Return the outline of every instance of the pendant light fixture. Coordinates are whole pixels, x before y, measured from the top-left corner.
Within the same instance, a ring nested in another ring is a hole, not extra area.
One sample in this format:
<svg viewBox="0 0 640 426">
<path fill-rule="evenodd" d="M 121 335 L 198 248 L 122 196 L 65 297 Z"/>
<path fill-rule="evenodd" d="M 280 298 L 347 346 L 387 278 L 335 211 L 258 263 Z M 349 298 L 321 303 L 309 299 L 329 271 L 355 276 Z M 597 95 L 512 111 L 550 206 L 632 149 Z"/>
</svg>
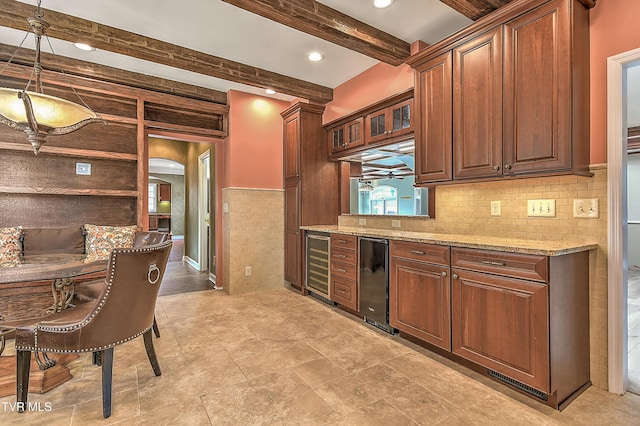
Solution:
<svg viewBox="0 0 640 426">
<path fill-rule="evenodd" d="M 81 105 L 61 98 L 44 94 L 41 79 L 42 67 L 40 61 L 41 54 L 40 50 L 41 39 L 50 25 L 43 18 L 43 13 L 40 8 L 41 0 L 38 0 L 35 16 L 27 19 L 35 38 L 36 44 L 32 78 L 30 78 L 24 90 L 0 87 L 0 122 L 12 128 L 25 132 L 28 140 L 33 146 L 36 156 L 48 136 L 55 136 L 69 134 L 91 123 L 98 123 L 107 124 L 100 116 L 85 105 Z M 28 91 L 33 79 L 36 90 Z"/>
</svg>

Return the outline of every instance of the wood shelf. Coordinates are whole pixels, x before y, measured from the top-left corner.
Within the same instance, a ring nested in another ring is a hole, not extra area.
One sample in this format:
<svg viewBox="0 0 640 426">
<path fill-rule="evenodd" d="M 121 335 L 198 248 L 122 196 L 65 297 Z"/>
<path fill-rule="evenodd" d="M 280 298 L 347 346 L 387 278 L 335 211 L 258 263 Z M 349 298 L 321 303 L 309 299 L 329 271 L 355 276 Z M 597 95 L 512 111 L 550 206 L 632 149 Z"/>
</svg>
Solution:
<svg viewBox="0 0 640 426">
<path fill-rule="evenodd" d="M 125 197 L 138 197 L 138 191 L 126 190 L 87 189 L 71 188 L 64 188 L 28 187 L 16 187 L 0 186 L 0 193 L 11 194 L 30 194 L 53 195 L 75 195 L 98 196 Z"/>
<path fill-rule="evenodd" d="M 80 149 L 59 147 L 49 145 L 45 145 L 40 148 L 40 153 L 53 155 L 73 157 L 94 158 L 136 162 L 137 160 L 137 154 L 122 153 L 105 151 L 101 151 Z M 5 142 L 0 142 L 0 150 L 26 151 L 33 152 L 33 147 L 29 144 L 24 144 Z"/>
</svg>

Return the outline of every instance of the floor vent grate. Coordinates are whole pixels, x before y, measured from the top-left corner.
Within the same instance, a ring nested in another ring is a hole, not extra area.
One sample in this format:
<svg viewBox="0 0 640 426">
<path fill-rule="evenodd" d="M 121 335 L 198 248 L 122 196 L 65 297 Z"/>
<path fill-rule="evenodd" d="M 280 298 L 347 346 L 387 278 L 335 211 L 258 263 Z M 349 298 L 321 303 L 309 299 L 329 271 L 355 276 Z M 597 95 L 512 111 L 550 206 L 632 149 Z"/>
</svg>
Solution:
<svg viewBox="0 0 640 426">
<path fill-rule="evenodd" d="M 538 390 L 495 371 L 488 369 L 487 371 L 489 375 L 498 379 L 504 382 L 528 393 L 536 397 L 545 401 L 549 400 L 548 399 L 548 395 Z"/>
<path fill-rule="evenodd" d="M 318 294 L 308 290 L 308 295 L 320 301 L 333 306 L 335 305 L 335 303 L 322 295 Z"/>
<path fill-rule="evenodd" d="M 382 324 L 374 320 L 365 317 L 365 322 L 386 332 L 387 333 L 392 334 L 392 335 L 396 333 L 396 330 L 388 324 Z"/>
</svg>

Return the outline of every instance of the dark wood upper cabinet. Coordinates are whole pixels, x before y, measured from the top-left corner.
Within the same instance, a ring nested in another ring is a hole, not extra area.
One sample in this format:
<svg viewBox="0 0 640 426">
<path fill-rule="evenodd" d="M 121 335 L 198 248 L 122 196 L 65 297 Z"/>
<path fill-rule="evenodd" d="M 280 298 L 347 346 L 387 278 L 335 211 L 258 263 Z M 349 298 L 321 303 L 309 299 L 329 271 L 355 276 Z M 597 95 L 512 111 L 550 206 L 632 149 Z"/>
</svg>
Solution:
<svg viewBox="0 0 640 426">
<path fill-rule="evenodd" d="M 364 122 L 362 117 L 360 117 L 343 124 L 339 125 L 329 129 L 329 141 L 331 148 L 331 152 L 332 154 L 351 148 L 355 148 L 364 144 Z"/>
<path fill-rule="evenodd" d="M 552 2 L 507 23 L 504 28 L 504 174 L 528 173 L 539 170 L 570 170 L 572 166 L 572 106 L 581 101 L 588 103 L 588 89 L 583 96 L 573 91 L 580 87 L 573 87 L 572 64 L 577 72 L 582 65 L 588 69 L 588 63 L 572 62 L 573 58 L 581 59 L 572 53 L 572 41 L 578 46 L 588 42 L 588 33 L 584 41 L 572 36 L 571 0 L 561 0 Z M 577 5 L 576 12 L 588 13 L 581 5 Z M 587 119 L 578 125 L 588 125 Z M 580 25 L 581 19 L 574 19 Z"/>
<path fill-rule="evenodd" d="M 436 183 L 459 180 L 481 180 L 532 175 L 589 174 L 589 10 L 578 0 L 515 0 L 501 9 L 502 13 L 489 15 L 462 31 L 414 55 L 407 61 L 415 70 L 415 100 L 420 123 L 416 130 L 416 174 L 418 183 Z"/>
<path fill-rule="evenodd" d="M 502 110 L 502 28 L 497 28 L 472 39 L 453 50 L 454 69 L 454 98 L 453 102 L 454 114 L 453 147 L 454 169 L 454 179 L 462 178 L 492 176 L 502 174 Z"/>
<path fill-rule="evenodd" d="M 170 202 L 171 200 L 171 184 L 160 184 L 158 185 L 159 189 L 159 196 L 158 201 L 165 202 Z"/>
<path fill-rule="evenodd" d="M 415 96 L 416 114 L 419 118 L 415 127 L 415 161 L 416 183 L 422 183 L 452 180 L 452 128 L 453 124 L 452 103 L 452 55 L 450 51 L 419 64 L 415 70 Z"/>
<path fill-rule="evenodd" d="M 284 145 L 284 179 L 298 178 L 300 173 L 300 158 L 299 154 L 300 134 L 299 114 L 295 114 L 284 119 L 284 125 L 283 133 Z"/>
<path fill-rule="evenodd" d="M 413 109 L 413 99 L 409 99 L 399 103 L 371 113 L 365 116 L 364 120 L 365 124 L 365 141 L 367 144 L 377 142 L 392 137 L 400 136 L 409 133 L 413 131 L 412 119 Z"/>
</svg>

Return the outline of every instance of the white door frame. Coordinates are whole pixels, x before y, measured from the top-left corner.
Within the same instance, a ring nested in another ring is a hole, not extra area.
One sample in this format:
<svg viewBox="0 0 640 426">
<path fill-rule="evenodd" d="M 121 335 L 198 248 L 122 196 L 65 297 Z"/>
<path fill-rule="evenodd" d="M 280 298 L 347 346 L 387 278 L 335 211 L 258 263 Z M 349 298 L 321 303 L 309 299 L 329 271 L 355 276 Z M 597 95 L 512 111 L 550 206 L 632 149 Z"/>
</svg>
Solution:
<svg viewBox="0 0 640 426">
<path fill-rule="evenodd" d="M 210 226 L 210 218 L 207 211 L 206 199 L 208 199 L 207 186 L 202 183 L 206 181 L 207 171 L 204 166 L 207 159 L 210 161 L 210 151 L 206 151 L 198 156 L 198 240 L 198 245 L 199 249 L 198 258 L 198 268 L 200 271 L 204 271 L 208 269 L 207 248 L 207 227 Z"/>
<path fill-rule="evenodd" d="M 607 58 L 607 150 L 608 172 L 608 283 L 608 386 L 610 393 L 623 394 L 628 388 L 628 361 L 627 274 L 627 152 L 626 70 L 631 63 L 640 60 L 640 48 Z"/>
</svg>

